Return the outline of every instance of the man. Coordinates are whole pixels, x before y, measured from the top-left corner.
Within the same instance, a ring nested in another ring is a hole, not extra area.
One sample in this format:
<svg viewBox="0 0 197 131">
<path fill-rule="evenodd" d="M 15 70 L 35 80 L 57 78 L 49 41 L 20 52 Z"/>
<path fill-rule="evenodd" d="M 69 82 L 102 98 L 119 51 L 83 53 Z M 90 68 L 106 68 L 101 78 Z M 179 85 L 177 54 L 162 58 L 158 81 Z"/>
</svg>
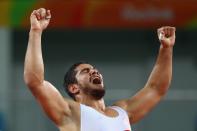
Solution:
<svg viewBox="0 0 197 131">
<path fill-rule="evenodd" d="M 77 63 L 72 66 L 65 76 L 64 83 L 66 89 L 68 93 L 74 100 L 64 99 L 55 87 L 49 82 L 44 79 L 44 66 L 42 57 L 41 42 L 41 36 L 44 29 L 46 29 L 50 21 L 51 15 L 50 11 L 43 8 L 33 11 L 30 17 L 31 25 L 29 36 L 29 41 L 27 49 L 25 61 L 24 76 L 25 82 L 48 116 L 56 125 L 61 131 L 131 131 L 130 125 L 139 121 L 158 103 L 167 91 L 171 82 L 172 72 L 172 60 L 173 48 L 175 41 L 175 27 L 163 27 L 158 30 L 158 36 L 161 43 L 157 60 L 152 72 L 145 86 L 137 94 L 130 98 L 118 101 L 109 107 L 106 107 L 103 98 L 105 91 L 102 76 L 96 68 L 87 63 Z"/>
</svg>

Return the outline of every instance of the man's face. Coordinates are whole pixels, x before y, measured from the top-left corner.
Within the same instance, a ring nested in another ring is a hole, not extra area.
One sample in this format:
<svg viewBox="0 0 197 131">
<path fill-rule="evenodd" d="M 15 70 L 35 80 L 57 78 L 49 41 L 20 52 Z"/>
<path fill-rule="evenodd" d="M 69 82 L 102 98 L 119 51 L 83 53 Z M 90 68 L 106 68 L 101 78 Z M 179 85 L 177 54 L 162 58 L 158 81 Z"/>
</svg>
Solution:
<svg viewBox="0 0 197 131">
<path fill-rule="evenodd" d="M 80 65 L 76 67 L 75 71 L 78 73 L 76 73 L 76 77 L 79 87 L 80 87 L 80 91 L 81 89 L 85 94 L 90 95 L 96 99 L 102 99 L 99 97 L 103 97 L 105 93 L 104 85 L 103 83 L 103 79 L 102 75 L 98 72 L 98 70 L 94 68 L 94 67 L 89 64 L 80 64 Z"/>
</svg>

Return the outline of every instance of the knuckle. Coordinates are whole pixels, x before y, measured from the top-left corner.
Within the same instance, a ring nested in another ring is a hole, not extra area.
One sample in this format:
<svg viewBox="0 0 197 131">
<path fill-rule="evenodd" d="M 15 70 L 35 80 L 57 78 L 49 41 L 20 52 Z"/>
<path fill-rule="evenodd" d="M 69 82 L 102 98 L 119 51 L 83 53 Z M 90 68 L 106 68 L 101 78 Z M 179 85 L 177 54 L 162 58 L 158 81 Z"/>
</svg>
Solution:
<svg viewBox="0 0 197 131">
<path fill-rule="evenodd" d="M 40 10 L 45 10 L 45 8 L 40 8 Z"/>
</svg>

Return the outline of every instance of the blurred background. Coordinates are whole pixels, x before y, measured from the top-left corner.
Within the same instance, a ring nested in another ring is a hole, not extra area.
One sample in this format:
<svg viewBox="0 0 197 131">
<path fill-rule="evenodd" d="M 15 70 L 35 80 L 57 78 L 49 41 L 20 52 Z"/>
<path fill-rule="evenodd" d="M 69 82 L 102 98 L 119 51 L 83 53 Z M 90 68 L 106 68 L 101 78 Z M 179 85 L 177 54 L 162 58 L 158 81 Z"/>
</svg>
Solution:
<svg viewBox="0 0 197 131">
<path fill-rule="evenodd" d="M 50 120 L 46 116 L 30 92 L 25 85 L 23 79 L 23 68 L 25 53 L 28 41 L 29 25 L 29 17 L 33 9 L 43 7 L 51 10 L 52 16 L 51 22 L 49 28 L 44 32 L 42 41 L 43 45 L 43 55 L 45 63 L 45 78 L 54 84 L 63 96 L 67 97 L 62 86 L 64 73 L 72 63 L 83 60 L 88 61 L 97 67 L 103 75 L 105 84 L 107 91 L 105 99 L 107 105 L 111 105 L 114 101 L 132 96 L 145 85 L 147 79 L 154 65 L 158 51 L 159 45 L 156 29 L 164 25 L 168 25 L 177 27 L 176 36 L 176 44 L 174 48 L 173 71 L 173 77 L 171 87 L 164 99 L 156 108 L 140 122 L 132 126 L 134 131 L 197 131 L 197 39 L 197 0 L 148 0 L 107 0 L 103 1 L 99 0 L 21 0 L 0 0 L 0 99 L 0 131 L 56 131 L 58 130 Z"/>
</svg>

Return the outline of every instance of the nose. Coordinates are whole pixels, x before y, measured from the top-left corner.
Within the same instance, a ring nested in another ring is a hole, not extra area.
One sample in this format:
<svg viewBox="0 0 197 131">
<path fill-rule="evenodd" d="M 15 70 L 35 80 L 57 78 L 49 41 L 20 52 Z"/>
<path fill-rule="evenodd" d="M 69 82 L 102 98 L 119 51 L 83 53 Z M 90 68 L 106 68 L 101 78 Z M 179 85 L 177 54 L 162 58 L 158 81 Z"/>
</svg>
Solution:
<svg viewBox="0 0 197 131">
<path fill-rule="evenodd" d="M 90 71 L 90 75 L 99 75 L 99 74 L 98 70 L 94 69 L 93 69 Z"/>
</svg>

